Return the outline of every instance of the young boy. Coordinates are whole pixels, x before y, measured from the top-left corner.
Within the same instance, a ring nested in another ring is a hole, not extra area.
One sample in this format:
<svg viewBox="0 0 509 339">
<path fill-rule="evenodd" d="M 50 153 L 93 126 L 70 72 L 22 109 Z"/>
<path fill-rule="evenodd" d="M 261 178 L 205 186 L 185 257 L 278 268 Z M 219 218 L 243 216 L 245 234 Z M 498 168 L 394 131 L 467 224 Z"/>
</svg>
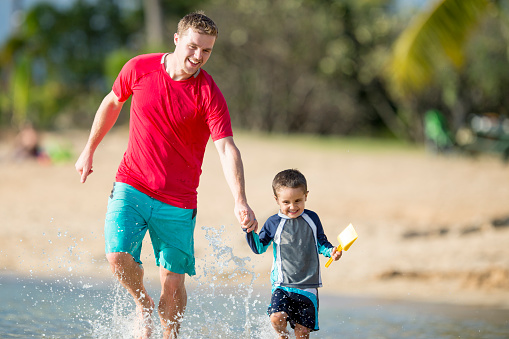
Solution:
<svg viewBox="0 0 509 339">
<path fill-rule="evenodd" d="M 268 219 L 258 234 L 251 232 L 246 234 L 248 243 L 255 254 L 264 253 L 272 241 L 274 258 L 271 275 L 272 291 L 271 303 L 268 309 L 272 325 L 281 339 L 288 338 L 287 321 L 294 330 L 296 338 L 309 338 L 309 332 L 318 330 L 318 293 L 317 288 L 322 286 L 320 271 L 319 254 L 338 260 L 342 254 L 327 240 L 318 216 L 315 212 L 305 209 L 305 204 L 308 192 L 306 179 L 298 170 L 291 169 L 280 172 L 276 175 L 272 184 L 275 199 L 280 208 L 279 213 L 272 216 Z"/>
</svg>

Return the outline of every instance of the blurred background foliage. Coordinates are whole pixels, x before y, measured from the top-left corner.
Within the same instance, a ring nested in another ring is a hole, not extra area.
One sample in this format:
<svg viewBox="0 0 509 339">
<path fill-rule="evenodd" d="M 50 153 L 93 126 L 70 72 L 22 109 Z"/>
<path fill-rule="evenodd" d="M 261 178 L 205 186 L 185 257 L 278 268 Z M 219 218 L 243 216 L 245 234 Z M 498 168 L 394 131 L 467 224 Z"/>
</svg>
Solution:
<svg viewBox="0 0 509 339">
<path fill-rule="evenodd" d="M 206 70 L 213 75 L 228 102 L 234 126 L 244 129 L 271 132 L 390 137 L 419 142 L 423 140 L 423 118 L 426 111 L 436 108 L 442 112 L 454 132 L 464 125 L 468 114 L 491 112 L 507 117 L 509 82 L 509 9 L 506 0 L 430 0 L 420 7 L 401 6 L 402 1 L 390 0 L 131 0 L 128 5 L 122 0 L 75 0 L 68 7 L 57 6 L 50 1 L 37 3 L 21 12 L 20 23 L 0 48 L 0 126 L 17 129 L 29 122 L 40 129 L 89 128 L 100 101 L 109 90 L 122 65 L 130 58 L 140 53 L 173 51 L 173 37 L 179 18 L 191 11 L 202 8 L 219 25 L 219 37 Z M 128 104 L 118 123 L 128 123 Z"/>
</svg>

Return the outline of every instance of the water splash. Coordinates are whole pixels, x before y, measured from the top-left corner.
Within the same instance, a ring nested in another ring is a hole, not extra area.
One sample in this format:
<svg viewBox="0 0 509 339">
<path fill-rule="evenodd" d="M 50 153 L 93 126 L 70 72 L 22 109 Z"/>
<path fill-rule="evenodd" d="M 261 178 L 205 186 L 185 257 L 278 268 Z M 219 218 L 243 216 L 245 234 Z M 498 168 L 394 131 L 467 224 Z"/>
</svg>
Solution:
<svg viewBox="0 0 509 339">
<path fill-rule="evenodd" d="M 200 274 L 192 278 L 187 288 L 188 292 L 188 302 L 179 337 L 184 339 L 197 338 L 227 338 L 238 337 L 260 339 L 270 338 L 274 335 L 265 311 L 266 306 L 262 306 L 259 300 L 260 294 L 253 298 L 254 289 L 253 285 L 258 275 L 248 265 L 250 261 L 249 257 L 241 258 L 235 255 L 232 248 L 226 245 L 222 235 L 224 231 L 224 226 L 218 229 L 203 227 L 210 249 L 207 256 L 197 264 L 197 270 Z M 119 284 L 115 284 L 113 292 L 105 298 L 104 304 L 97 312 L 97 319 L 90 321 L 92 337 L 113 339 L 129 337 L 135 330 L 138 322 L 134 309 L 135 307 L 131 297 Z M 153 335 L 156 339 L 162 335 L 157 312 L 153 312 L 153 321 L 156 325 Z M 158 291 L 152 291 L 148 290 L 151 295 L 157 295 Z"/>
<path fill-rule="evenodd" d="M 101 308 L 95 311 L 95 318 L 88 320 L 91 327 L 90 335 L 92 338 L 103 339 L 120 339 L 132 337 L 137 329 L 138 319 L 136 315 L 134 302 L 128 292 L 118 283 L 114 283 L 109 295 L 100 297 L 103 301 Z"/>
<path fill-rule="evenodd" d="M 226 245 L 222 235 L 224 231 L 224 225 L 218 229 L 207 227 L 201 227 L 205 232 L 205 236 L 211 249 L 203 262 L 198 265 L 199 271 L 204 273 L 193 278 L 197 285 L 189 294 L 188 309 L 182 325 L 182 334 L 184 338 L 229 338 L 233 337 L 254 338 L 268 338 L 264 330 L 267 326 L 272 331 L 263 307 L 258 307 L 260 303 L 258 299 L 253 299 L 254 283 L 258 276 L 253 269 L 248 267 L 249 257 L 241 258 L 235 255 L 232 248 Z M 200 324 L 198 328 L 195 324 Z"/>
</svg>

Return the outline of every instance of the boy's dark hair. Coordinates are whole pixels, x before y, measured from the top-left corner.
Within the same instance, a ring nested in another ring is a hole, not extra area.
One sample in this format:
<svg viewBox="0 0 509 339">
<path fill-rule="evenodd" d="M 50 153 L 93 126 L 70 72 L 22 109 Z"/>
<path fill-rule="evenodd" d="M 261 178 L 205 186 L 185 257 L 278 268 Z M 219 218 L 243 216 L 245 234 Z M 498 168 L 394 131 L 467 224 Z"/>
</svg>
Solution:
<svg viewBox="0 0 509 339">
<path fill-rule="evenodd" d="M 302 173 L 296 169 L 288 169 L 278 173 L 273 180 L 272 185 L 273 191 L 275 196 L 277 196 L 277 192 L 281 187 L 296 188 L 302 188 L 307 193 L 307 183 L 306 179 Z"/>
</svg>

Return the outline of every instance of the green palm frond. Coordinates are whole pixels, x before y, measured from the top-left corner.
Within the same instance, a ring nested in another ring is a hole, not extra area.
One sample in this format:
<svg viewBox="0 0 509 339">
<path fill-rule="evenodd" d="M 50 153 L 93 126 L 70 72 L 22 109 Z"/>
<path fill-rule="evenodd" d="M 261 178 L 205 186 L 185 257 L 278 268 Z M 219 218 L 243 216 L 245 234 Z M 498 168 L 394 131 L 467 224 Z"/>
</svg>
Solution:
<svg viewBox="0 0 509 339">
<path fill-rule="evenodd" d="M 396 89 L 401 93 L 417 92 L 425 86 L 431 79 L 435 71 L 436 61 L 447 56 L 454 66 L 459 67 L 463 64 L 463 48 L 469 34 L 478 22 L 490 3 L 490 0 L 440 0 L 430 11 L 419 14 L 397 40 L 393 48 L 393 55 L 390 66 L 390 76 Z"/>
</svg>

